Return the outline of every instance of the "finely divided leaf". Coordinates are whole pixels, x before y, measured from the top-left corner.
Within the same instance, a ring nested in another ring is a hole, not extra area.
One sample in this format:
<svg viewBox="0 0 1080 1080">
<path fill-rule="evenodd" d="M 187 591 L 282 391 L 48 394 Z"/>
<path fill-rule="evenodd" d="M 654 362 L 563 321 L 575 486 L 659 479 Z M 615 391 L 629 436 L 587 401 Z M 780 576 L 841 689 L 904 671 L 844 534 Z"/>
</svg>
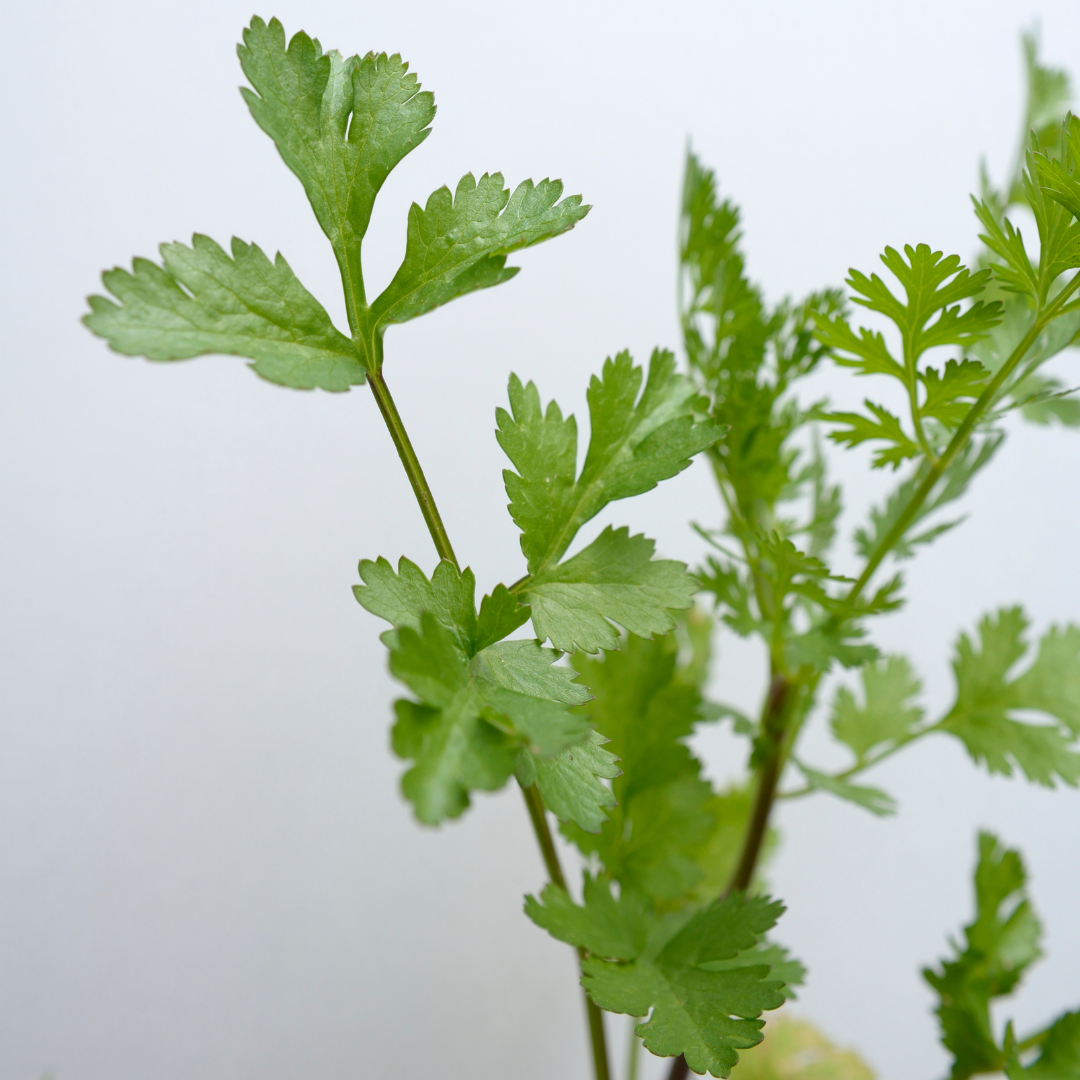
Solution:
<svg viewBox="0 0 1080 1080">
<path fill-rule="evenodd" d="M 1080 629 L 1071 626 L 1062 631 L 1054 627 L 1042 639 L 1036 661 L 1024 674 L 1010 680 L 1009 675 L 1028 648 L 1024 635 L 1029 623 L 1020 608 L 1001 609 L 995 617 L 987 616 L 980 622 L 978 647 L 966 633 L 960 636 L 953 665 L 957 682 L 957 701 L 940 726 L 943 730 L 961 739 L 974 759 L 985 764 L 990 772 L 1011 775 L 1015 764 L 1029 779 L 1050 788 L 1056 778 L 1074 787 L 1080 779 L 1080 755 L 1074 747 L 1080 728 Z M 1039 711 L 1059 721 L 1053 725 L 1027 723 L 1015 718 L 1015 712 Z"/>
<path fill-rule="evenodd" d="M 498 440 L 517 470 L 504 472 L 511 516 L 522 531 L 521 544 L 531 574 L 540 575 L 563 556 L 580 527 L 611 501 L 641 494 L 688 467 L 693 456 L 718 440 L 724 429 L 709 421 L 695 421 L 701 405 L 691 382 L 676 372 L 673 354 L 657 350 L 651 357 L 648 378 L 642 391 L 643 372 L 625 351 L 605 362 L 602 375 L 591 379 L 588 395 L 591 433 L 588 453 L 580 476 L 575 480 L 577 433 L 574 417 L 564 418 L 555 402 L 542 411 L 538 390 L 531 382 L 525 387 L 512 375 L 509 389 L 511 412 L 497 410 Z"/>
<path fill-rule="evenodd" d="M 119 303 L 102 296 L 90 296 L 91 313 L 83 317 L 86 325 L 119 352 L 162 361 L 185 359 L 206 354 L 228 354 L 250 358 L 257 373 L 270 381 L 295 388 L 345 391 L 366 377 L 351 341 L 334 328 L 324 308 L 301 284 L 280 253 L 272 263 L 257 246 L 232 239 L 232 258 L 210 238 L 195 234 L 191 248 L 179 243 L 161 245 L 162 266 L 141 258 L 134 259 L 132 272 L 117 268 L 103 274 L 104 285 Z"/>
<path fill-rule="evenodd" d="M 579 650 L 589 653 L 618 647 L 619 637 L 613 622 L 642 637 L 666 633 L 676 625 L 670 611 L 690 608 L 697 583 L 680 561 L 652 559 L 655 543 L 642 535 L 630 536 L 627 528 L 612 529 L 609 525 L 595 541 L 571 559 L 533 577 L 522 586 L 522 597 L 531 605 L 533 624 L 539 640 L 550 639 L 556 649 L 567 652 Z"/>
<path fill-rule="evenodd" d="M 482 175 L 478 183 L 470 172 L 461 179 L 453 196 L 445 186 L 432 193 L 423 209 L 415 202 L 409 210 L 406 255 L 394 278 L 371 306 L 371 325 L 383 326 L 407 321 L 470 291 L 499 284 L 518 272 L 505 266 L 507 254 L 566 232 L 587 214 L 590 206 L 582 206 L 580 195 L 559 200 L 564 188 L 560 180 L 524 181 L 510 194 L 500 173 Z"/>
</svg>

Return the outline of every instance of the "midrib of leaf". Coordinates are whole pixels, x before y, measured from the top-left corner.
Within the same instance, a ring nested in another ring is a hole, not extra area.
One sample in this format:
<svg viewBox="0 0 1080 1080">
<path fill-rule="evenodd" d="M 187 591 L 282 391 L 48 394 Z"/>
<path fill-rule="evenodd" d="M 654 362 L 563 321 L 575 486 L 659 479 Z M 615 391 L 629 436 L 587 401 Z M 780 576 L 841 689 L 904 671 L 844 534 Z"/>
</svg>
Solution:
<svg viewBox="0 0 1080 1080">
<path fill-rule="evenodd" d="M 543 574 L 550 566 L 552 562 L 557 562 L 585 521 L 577 521 L 583 505 L 587 503 L 589 496 L 606 476 L 611 467 L 630 443 L 633 434 L 637 433 L 638 425 L 619 445 L 617 453 L 611 455 L 607 464 L 588 485 L 580 489 L 582 493 L 573 506 L 572 511 L 565 524 L 549 547 L 544 559 L 536 572 L 527 578 L 522 587 L 527 586 L 529 580 Z M 575 484 L 575 491 L 579 490 L 579 485 Z"/>
<path fill-rule="evenodd" d="M 366 310 L 365 296 L 360 255 L 358 250 L 355 276 L 344 242 L 341 226 L 335 215 L 334 230 L 336 236 L 329 236 L 343 280 L 348 320 L 351 333 L 356 337 L 360 328 L 360 312 Z M 294 130 L 304 151 L 309 173 L 321 191 L 329 209 L 340 207 L 341 203 L 329 197 L 331 193 L 338 197 L 336 170 L 331 169 L 331 189 L 327 188 L 323 170 L 317 167 L 317 156 L 304 137 L 295 111 L 286 97 L 279 97 L 292 123 Z M 320 113 L 328 93 L 332 93 L 334 59 L 327 53 L 330 64 L 330 73 L 320 106 Z M 276 61 L 277 57 L 271 54 L 270 61 L 274 71 L 279 89 L 283 86 L 282 73 Z M 342 60 L 343 67 L 347 66 L 347 61 Z M 350 108 L 350 125 L 353 118 Z M 351 87 L 351 71 L 349 77 Z"/>
</svg>

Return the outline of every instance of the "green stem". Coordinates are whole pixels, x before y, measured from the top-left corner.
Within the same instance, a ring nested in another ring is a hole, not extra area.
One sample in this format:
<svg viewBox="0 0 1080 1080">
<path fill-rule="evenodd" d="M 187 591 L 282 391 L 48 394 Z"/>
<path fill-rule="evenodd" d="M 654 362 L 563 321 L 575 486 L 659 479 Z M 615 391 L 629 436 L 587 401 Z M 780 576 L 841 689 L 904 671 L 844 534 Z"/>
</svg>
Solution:
<svg viewBox="0 0 1080 1080">
<path fill-rule="evenodd" d="M 440 558 L 450 561 L 456 568 L 458 564 L 432 493 L 380 368 L 368 376 L 368 382 L 395 445 Z"/>
<path fill-rule="evenodd" d="M 963 448 L 979 420 L 994 401 L 1004 382 L 1021 361 L 1048 323 L 1059 314 L 1067 299 L 1080 285 L 1079 272 L 1044 311 L 1037 315 L 1031 327 L 972 407 L 941 456 L 932 466 L 905 509 L 871 557 L 846 597 L 846 602 L 853 602 L 860 594 L 884 558 L 901 538 L 945 471 Z"/>
<path fill-rule="evenodd" d="M 380 368 L 368 376 L 368 382 L 396 447 L 439 556 L 457 567 L 458 563 L 429 486 Z M 566 883 L 546 818 L 546 809 L 536 784 L 522 791 L 549 876 L 553 883 L 566 890 Z M 585 998 L 596 1080 L 610 1080 L 602 1012 L 585 994 Z M 584 959 L 585 951 L 579 948 L 579 959 Z"/>
<path fill-rule="evenodd" d="M 565 879 L 547 820 L 544 802 L 537 786 L 534 784 L 527 788 L 522 788 L 524 798 L 551 883 L 566 891 L 567 887 Z M 584 993 L 596 1080 L 610 1080 L 602 1011 Z M 579 963 L 586 959 L 586 950 L 578 947 Z"/>
</svg>

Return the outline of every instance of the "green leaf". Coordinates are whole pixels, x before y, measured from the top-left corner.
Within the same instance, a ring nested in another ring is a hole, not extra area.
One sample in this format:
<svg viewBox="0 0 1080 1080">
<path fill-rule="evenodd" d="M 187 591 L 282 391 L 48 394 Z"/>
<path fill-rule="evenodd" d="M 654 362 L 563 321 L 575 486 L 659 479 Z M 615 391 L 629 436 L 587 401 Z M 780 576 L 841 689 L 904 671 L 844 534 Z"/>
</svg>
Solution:
<svg viewBox="0 0 1080 1080">
<path fill-rule="evenodd" d="M 1073 1080 L 1080 1075 L 1080 1011 L 1065 1012 L 1053 1023 L 1040 1043 L 1041 1051 L 1037 1059 L 1021 1071 L 1020 1075 L 1029 1080 Z"/>
<path fill-rule="evenodd" d="M 1020 607 L 1013 607 L 983 618 L 979 625 L 979 647 L 965 633 L 960 635 L 953 664 L 957 682 L 957 701 L 939 727 L 962 740 L 975 761 L 984 763 L 990 772 L 1012 775 L 1014 764 L 1032 781 L 1052 788 L 1055 778 L 1075 787 L 1080 778 L 1080 754 L 1072 747 L 1080 728 L 1080 629 L 1071 626 L 1062 631 L 1054 627 L 1043 637 L 1035 663 L 1019 677 L 1010 680 L 1009 674 L 1028 649 L 1024 636 L 1028 622 Z M 1035 725 L 1013 718 L 1017 710 L 1043 712 L 1059 722 L 1054 725 Z"/>
<path fill-rule="evenodd" d="M 719 439 L 724 429 L 711 422 L 694 420 L 701 404 L 691 383 L 676 372 L 673 354 L 657 350 L 653 353 L 645 386 L 641 388 L 643 373 L 626 351 L 605 362 L 601 378 L 592 377 L 588 393 L 591 431 L 589 449 L 580 476 L 575 480 L 577 437 L 575 418 L 564 418 L 554 401 L 543 411 L 535 384 L 524 386 L 512 375 L 509 387 L 511 411 L 497 410 L 498 441 L 517 470 L 503 472 L 512 517 L 522 532 L 521 543 L 531 575 L 541 575 L 564 555 L 578 530 L 610 502 L 640 494 L 689 467 L 693 456 Z"/>
<path fill-rule="evenodd" d="M 470 568 L 461 573 L 449 560 L 441 560 L 429 581 L 418 566 L 405 557 L 400 558 L 396 575 L 387 559 L 381 557 L 376 561 L 362 560 L 359 565 L 359 573 L 364 585 L 354 586 L 353 591 L 357 601 L 371 613 L 386 620 L 399 629 L 407 627 L 419 632 L 423 613 L 430 612 L 452 633 L 459 648 L 469 656 L 473 655 L 477 628 L 475 605 L 475 578 Z"/>
<path fill-rule="evenodd" d="M 580 690 L 565 679 L 537 672 L 543 659 L 535 654 L 556 655 L 527 642 L 503 644 L 532 646 L 533 654 L 492 646 L 470 661 L 456 634 L 429 609 L 420 615 L 418 630 L 408 624 L 383 635 L 390 650 L 390 671 L 416 694 L 421 702 L 399 701 L 393 739 L 395 753 L 414 762 L 402 779 L 402 788 L 421 821 L 433 824 L 459 815 L 468 805 L 471 790 L 495 790 L 509 778 L 521 746 L 541 757 L 551 757 L 589 738 L 587 719 L 568 712 L 567 704 L 513 689 L 505 683 L 554 685 L 570 700 L 580 700 Z M 521 673 L 516 679 L 507 674 L 516 664 Z M 493 660 L 492 650 L 501 650 Z"/>
<path fill-rule="evenodd" d="M 478 653 L 473 663 L 473 670 L 479 675 L 510 690 L 571 705 L 581 705 L 590 699 L 589 689 L 577 682 L 578 674 L 574 669 L 556 664 L 560 654 L 554 650 L 543 648 L 534 640 L 516 640 L 497 643 Z"/>
<path fill-rule="evenodd" d="M 834 698 L 830 725 L 835 737 L 846 744 L 860 761 L 875 747 L 902 739 L 909 735 L 922 723 L 923 709 L 912 701 L 921 691 L 921 683 L 905 657 L 891 656 L 867 665 L 861 671 L 865 699 L 861 705 L 847 687 L 839 687 Z"/>
<path fill-rule="evenodd" d="M 525 623 L 530 615 L 530 607 L 524 606 L 501 584 L 490 595 L 483 598 L 478 619 L 475 608 L 475 578 L 470 568 L 460 571 L 448 560 L 441 560 L 429 581 L 417 565 L 402 556 L 396 574 L 387 559 L 380 557 L 377 561 L 361 560 L 358 571 L 364 584 L 352 587 L 355 597 L 367 610 L 398 628 L 407 626 L 419 631 L 422 612 L 431 612 L 452 632 L 459 646 L 471 657 L 487 649 Z M 512 643 L 523 663 L 532 656 L 528 647 L 534 648 L 540 665 L 548 668 L 558 655 L 523 642 Z M 562 701 L 557 694 L 539 693 Z M 492 676 L 497 683 L 503 680 Z M 539 692 L 534 688 L 525 692 Z M 517 685 L 503 684 L 518 689 Z"/>
<path fill-rule="evenodd" d="M 881 441 L 887 443 L 886 447 L 876 450 L 872 463 L 874 468 L 890 466 L 895 470 L 904 460 L 918 456 L 920 447 L 903 430 L 900 419 L 883 407 L 865 399 L 864 404 L 872 416 L 849 412 L 834 412 L 823 415 L 823 419 L 846 427 L 831 431 L 828 437 L 838 443 L 852 447 L 867 441 Z"/>
<path fill-rule="evenodd" d="M 563 830 L 586 854 L 596 854 L 606 871 L 626 889 L 637 891 L 667 905 L 695 895 L 715 862 L 724 861 L 733 838 L 736 847 L 741 837 L 722 836 L 729 846 L 713 851 L 709 845 L 724 823 L 733 823 L 737 832 L 744 810 L 716 797 L 700 775 L 701 766 L 683 742 L 701 719 L 701 693 L 677 666 L 678 646 L 673 635 L 646 640 L 630 634 L 623 647 L 594 660 L 578 653 L 573 662 L 595 696 L 588 707 L 594 726 L 612 741 L 607 745 L 619 758 L 623 773 L 612 784 L 617 805 L 598 835 L 583 835 L 570 827 Z"/>
<path fill-rule="evenodd" d="M 1008 218 L 1001 214 L 985 200 L 976 200 L 973 195 L 972 200 L 977 218 L 985 230 L 979 237 L 993 253 L 1005 260 L 1005 264 L 991 264 L 996 277 L 1005 289 L 1030 296 L 1037 301 L 1039 294 L 1039 274 L 1028 256 L 1020 231 L 1016 229 Z"/>
<path fill-rule="evenodd" d="M 806 779 L 809 787 L 827 792 L 837 797 L 860 806 L 876 816 L 890 816 L 896 813 L 896 801 L 887 793 L 877 788 L 853 784 L 843 779 L 822 773 L 796 760 L 795 763 Z"/>
<path fill-rule="evenodd" d="M 369 54 L 344 59 L 335 51 L 324 54 L 318 41 L 299 31 L 288 43 L 281 22 L 254 17 L 238 50 L 241 65 L 254 90 L 240 90 L 257 123 L 273 139 L 284 161 L 300 180 L 322 228 L 334 248 L 348 293 L 365 302 L 359 252 L 378 192 L 392 169 L 428 136 L 435 109 L 432 93 L 420 91 L 420 84 L 399 55 Z"/>
<path fill-rule="evenodd" d="M 550 757 L 534 756 L 535 780 L 547 806 L 561 822 L 573 824 L 588 833 L 597 833 L 608 819 L 607 811 L 614 807 L 617 799 L 611 789 L 600 782 L 600 778 L 613 779 L 619 776 L 618 757 L 602 747 L 609 741 L 596 731 L 591 731 L 584 742 L 565 749 Z"/>
<path fill-rule="evenodd" d="M 550 639 L 556 649 L 570 653 L 576 649 L 590 653 L 618 647 L 619 637 L 613 622 L 640 636 L 667 633 L 676 625 L 670 611 L 689 608 L 698 584 L 679 561 L 653 559 L 654 542 L 641 535 L 630 536 L 628 528 L 613 529 L 609 526 L 587 547 L 572 558 L 528 579 L 522 587 L 521 597 L 531 605 L 533 625 L 540 640 Z"/>
<path fill-rule="evenodd" d="M 118 303 L 101 295 L 88 298 L 91 311 L 82 321 L 119 353 L 161 361 L 180 360 L 208 354 L 238 355 L 254 360 L 253 369 L 265 379 L 293 388 L 344 391 L 364 381 L 365 374 L 351 341 L 334 328 L 323 306 L 304 288 L 280 253 L 272 264 L 257 246 L 232 239 L 232 258 L 210 238 L 195 233 L 191 248 L 179 243 L 161 245 L 162 266 L 137 257 L 131 272 L 118 268 L 103 273 L 103 283 Z"/>
<path fill-rule="evenodd" d="M 469 292 L 504 282 L 516 274 L 518 269 L 505 266 L 507 254 L 567 232 L 588 213 L 590 206 L 582 206 L 580 195 L 560 200 L 564 185 L 559 180 L 524 181 L 510 194 L 500 173 L 482 175 L 478 183 L 470 172 L 460 179 L 453 197 L 445 185 L 432 193 L 423 209 L 414 202 L 409 212 L 405 259 L 388 286 L 371 305 L 371 323 L 376 326 L 405 322 Z"/>
<path fill-rule="evenodd" d="M 875 1073 L 854 1051 L 835 1046 L 819 1031 L 806 1021 L 782 1013 L 774 1020 L 770 1020 L 763 1043 L 742 1055 L 737 1074 L 740 1080 L 875 1080 Z"/>
<path fill-rule="evenodd" d="M 783 983 L 772 978 L 769 963 L 729 967 L 712 962 L 732 960 L 758 944 L 783 911 L 782 905 L 760 896 L 731 895 L 690 916 L 648 919 L 640 903 L 630 896 L 611 897 L 607 882 L 590 883 L 583 908 L 572 904 L 562 891 L 548 885 L 542 896 L 543 903 L 527 902 L 527 915 L 559 939 L 587 949 L 591 955 L 583 961 L 583 984 L 591 999 L 604 1010 L 637 1016 L 652 1015 L 634 1029 L 648 1050 L 661 1057 L 684 1055 L 692 1070 L 726 1078 L 739 1059 L 737 1051 L 761 1042 L 761 1011 L 777 1008 L 784 1002 Z"/>
<path fill-rule="evenodd" d="M 975 400 L 981 395 L 989 374 L 979 362 L 971 360 L 948 360 L 943 373 L 929 366 L 918 374 L 926 392 L 925 399 L 920 408 L 922 415 L 935 418 L 947 427 L 954 428 L 960 426 Z"/>
<path fill-rule="evenodd" d="M 953 944 L 954 958 L 943 961 L 939 970 L 924 969 L 923 976 L 942 1000 L 937 1010 L 944 1046 L 955 1056 L 950 1080 L 965 1080 L 976 1073 L 1001 1071 L 1005 1065 L 1005 1054 L 995 1039 L 990 1014 L 990 1002 L 1013 991 L 1029 966 L 1040 957 L 1041 927 L 1024 894 L 1026 875 L 1018 852 L 1004 848 L 992 834 L 979 834 L 979 860 L 975 874 L 976 920 L 965 928 L 965 947 Z"/>
</svg>

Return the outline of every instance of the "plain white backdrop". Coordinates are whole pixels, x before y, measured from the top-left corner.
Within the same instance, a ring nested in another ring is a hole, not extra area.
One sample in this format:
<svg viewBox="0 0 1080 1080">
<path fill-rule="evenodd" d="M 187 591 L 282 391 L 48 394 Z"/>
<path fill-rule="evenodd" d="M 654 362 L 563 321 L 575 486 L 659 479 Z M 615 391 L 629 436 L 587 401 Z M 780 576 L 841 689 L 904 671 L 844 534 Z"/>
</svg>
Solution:
<svg viewBox="0 0 1080 1080">
<path fill-rule="evenodd" d="M 523 919 L 520 900 L 544 878 L 516 792 L 481 798 L 461 822 L 437 831 L 418 828 L 401 799 L 386 736 L 392 695 L 377 623 L 350 596 L 358 558 L 408 554 L 430 570 L 435 554 L 368 391 L 301 394 L 262 383 L 230 357 L 161 366 L 113 355 L 77 322 L 102 270 L 198 230 L 225 242 L 233 234 L 281 252 L 343 327 L 335 264 L 297 183 L 242 105 L 234 46 L 252 11 L 236 0 L 57 2 L 7 5 L 3 125 L 2 608 L 0 766 L 0 1080 L 190 1080 L 411 1077 L 585 1080 L 584 1034 L 572 954 Z M 518 279 L 388 333 L 386 370 L 459 552 L 485 590 L 522 572 L 491 429 L 511 368 L 580 415 L 588 376 L 615 350 L 675 346 L 675 227 L 683 155 L 689 137 L 744 209 L 749 268 L 773 299 L 841 281 L 850 264 L 869 269 L 885 243 L 922 242 L 967 255 L 977 243 L 968 201 L 982 153 L 1000 177 L 1012 155 L 1022 99 L 1018 32 L 1041 17 L 1046 57 L 1080 74 L 1080 7 L 1067 2 L 622 4 L 281 0 L 271 14 L 343 51 L 400 50 L 439 104 L 433 136 L 389 178 L 365 247 L 370 282 L 386 282 L 401 256 L 408 204 L 467 171 L 562 177 L 596 207 L 571 235 L 521 255 Z M 884 823 L 822 798 L 784 807 L 772 886 L 790 905 L 780 933 L 811 969 L 798 1008 L 891 1080 L 934 1079 L 946 1070 L 920 974 L 968 917 L 975 830 L 986 825 L 1026 851 L 1049 951 L 1011 1011 L 1023 1028 L 1080 1003 L 1080 796 L 978 774 L 954 744 L 930 741 L 874 778 L 901 799 L 901 815 Z M 878 642 L 914 658 L 931 708 L 948 706 L 950 642 L 988 608 L 1022 600 L 1038 627 L 1080 617 L 1077 547 L 1080 435 L 1015 426 L 997 465 L 968 499 L 969 520 L 909 570 L 908 608 L 881 626 Z M 699 468 L 602 518 L 648 531 L 665 555 L 695 561 L 702 548 L 686 521 L 719 518 L 708 475 Z M 762 673 L 756 652 L 724 642 L 715 693 L 754 707 Z M 847 458 L 849 528 L 887 481 Z M 742 749 L 720 733 L 698 739 L 714 776 L 738 771 Z M 1070 385 L 1080 381 L 1075 352 L 1058 363 Z M 827 739 L 811 734 L 809 754 L 830 763 Z"/>
</svg>

